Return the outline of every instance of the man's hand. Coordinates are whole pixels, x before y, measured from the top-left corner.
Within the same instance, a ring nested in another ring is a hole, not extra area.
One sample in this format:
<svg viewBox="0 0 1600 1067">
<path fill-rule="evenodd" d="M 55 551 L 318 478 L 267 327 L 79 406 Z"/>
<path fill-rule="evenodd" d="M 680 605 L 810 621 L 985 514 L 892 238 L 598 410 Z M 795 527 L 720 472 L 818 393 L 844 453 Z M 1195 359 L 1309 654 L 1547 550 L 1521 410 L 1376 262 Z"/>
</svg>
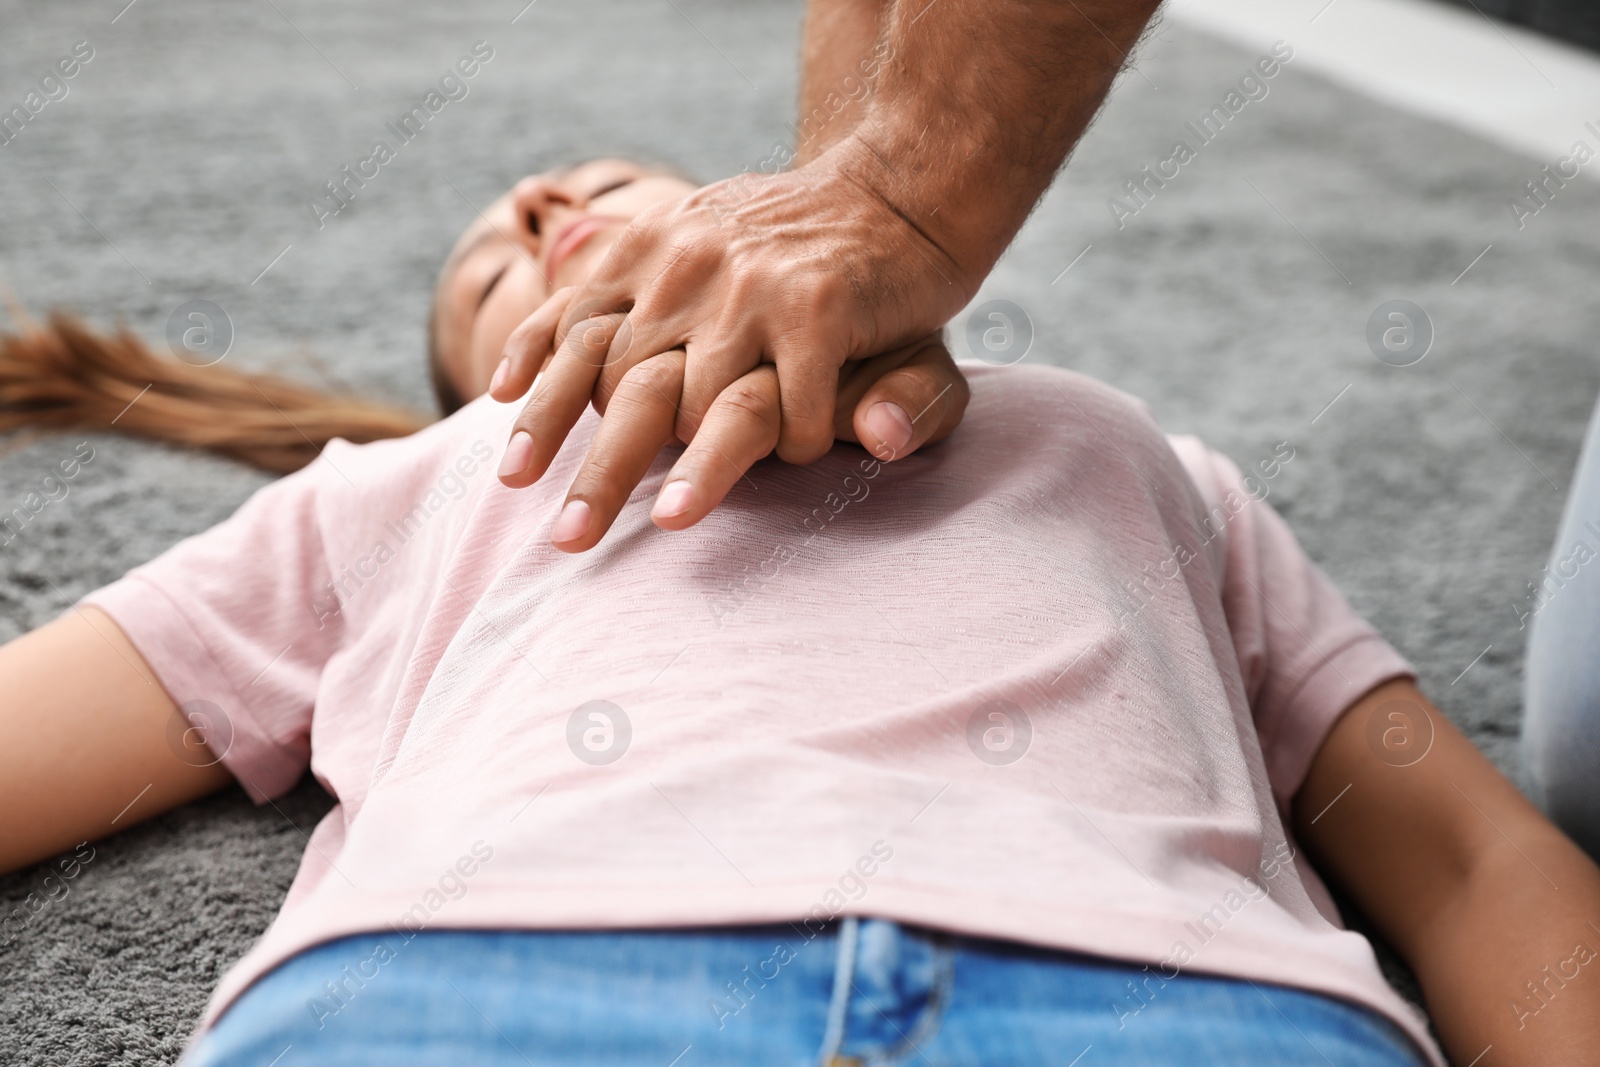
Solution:
<svg viewBox="0 0 1600 1067">
<path fill-rule="evenodd" d="M 565 310 L 545 344 L 562 339 L 539 389 L 516 424 L 534 442 L 529 466 L 510 485 L 528 484 L 540 477 L 592 396 L 604 398 L 633 367 L 666 351 L 683 350 L 687 355 L 674 431 L 679 441 L 691 441 L 724 388 L 765 361 L 775 366 L 781 411 L 777 453 L 785 461 L 808 464 L 834 442 L 834 390 L 845 362 L 886 351 L 937 329 L 969 299 L 978 281 L 907 221 L 862 178 L 828 160 L 803 170 L 775 175 L 741 175 L 641 215 L 623 235 L 576 298 L 558 296 Z M 515 344 L 532 336 L 519 330 L 507 352 L 516 358 Z"/>
<path fill-rule="evenodd" d="M 780 458 L 807 463 L 829 448 L 838 374 L 847 361 L 873 355 L 936 331 L 969 300 L 1012 238 L 1095 113 L 1158 0 L 1024 0 L 999 6 L 980 0 L 893 3 L 859 0 L 867 11 L 844 12 L 838 0 L 816 0 L 830 16 L 809 24 L 797 169 L 781 174 L 739 176 L 637 217 L 585 286 L 520 335 L 536 363 L 555 353 L 548 372 L 514 429 L 501 481 L 517 488 L 540 478 L 606 373 L 611 382 L 668 353 L 683 367 L 648 374 L 674 394 L 673 435 L 690 441 L 726 390 L 761 364 L 772 364 L 780 419 L 775 439 Z M 649 464 L 634 456 L 629 471 Z"/>
<path fill-rule="evenodd" d="M 681 349 L 636 364 L 610 381 L 595 403 L 604 417 L 552 531 L 552 542 L 568 551 L 586 551 L 604 536 L 661 448 L 679 438 L 677 400 L 683 389 L 687 355 Z M 830 440 L 858 442 L 882 460 L 895 460 L 947 435 L 960 421 L 969 397 L 969 386 L 940 339 L 932 335 L 878 356 L 850 363 L 834 380 L 835 409 L 828 413 Z M 659 527 L 682 530 L 706 516 L 755 462 L 774 451 L 780 426 L 778 375 L 771 364 L 751 369 L 719 394 L 664 481 L 651 516 Z M 497 401 L 510 402 L 524 395 L 533 379 L 539 330 L 553 329 L 559 306 L 543 308 L 513 336 L 510 371 L 490 391 Z M 521 467 L 527 440 L 515 434 L 500 472 Z M 618 317 L 607 317 L 592 325 L 605 337 Z"/>
</svg>

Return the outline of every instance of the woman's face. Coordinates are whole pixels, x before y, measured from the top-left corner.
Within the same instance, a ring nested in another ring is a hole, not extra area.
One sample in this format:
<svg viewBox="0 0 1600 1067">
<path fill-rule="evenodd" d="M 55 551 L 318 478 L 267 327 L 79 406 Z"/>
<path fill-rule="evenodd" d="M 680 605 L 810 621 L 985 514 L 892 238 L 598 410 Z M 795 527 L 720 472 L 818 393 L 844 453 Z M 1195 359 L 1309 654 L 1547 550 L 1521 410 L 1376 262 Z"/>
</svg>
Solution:
<svg viewBox="0 0 1600 1067">
<path fill-rule="evenodd" d="M 485 393 L 510 333 L 557 289 L 585 281 L 635 215 L 653 205 L 685 196 L 696 187 L 685 179 L 624 160 L 605 159 L 528 177 L 491 205 L 463 234 L 445 264 L 435 296 L 433 341 L 443 375 L 465 401 Z"/>
</svg>

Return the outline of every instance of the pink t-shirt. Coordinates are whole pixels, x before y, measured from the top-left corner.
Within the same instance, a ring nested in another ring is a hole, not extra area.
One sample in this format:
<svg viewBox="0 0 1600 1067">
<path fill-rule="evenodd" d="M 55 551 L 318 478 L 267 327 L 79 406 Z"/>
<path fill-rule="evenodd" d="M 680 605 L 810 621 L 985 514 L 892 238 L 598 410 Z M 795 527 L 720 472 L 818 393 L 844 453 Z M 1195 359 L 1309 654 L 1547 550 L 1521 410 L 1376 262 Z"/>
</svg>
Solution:
<svg viewBox="0 0 1600 1067">
<path fill-rule="evenodd" d="M 175 700 L 208 723 L 226 765 L 258 802 L 288 790 L 308 767 L 338 802 L 316 829 L 279 917 L 215 992 L 205 1024 L 270 967 L 322 940 L 372 930 L 435 928 L 605 928 L 796 921 L 857 913 L 1146 963 L 1166 976 L 1185 969 L 1283 983 L 1354 1000 L 1391 1017 L 1442 1065 L 1422 1019 L 1385 984 L 1367 940 L 1342 928 L 1324 888 L 1285 836 L 1286 807 L 1338 714 L 1377 683 L 1412 672 L 1307 559 L 1283 521 L 1261 499 L 1292 449 L 1264 458 L 1250 477 L 1194 439 L 1163 437 L 1141 402 L 1069 371 L 1022 367 L 968 369 L 974 395 L 964 423 L 948 441 L 889 465 L 842 445 L 808 468 L 761 462 L 710 518 L 684 533 L 656 530 L 647 514 L 671 457 L 659 459 L 600 548 L 579 556 L 552 549 L 547 532 L 598 422 L 586 413 L 544 480 L 526 491 L 503 489 L 493 469 L 517 408 L 483 399 L 410 438 L 358 447 L 335 441 L 310 468 L 263 488 L 231 518 L 87 598 L 124 628 Z"/>
</svg>

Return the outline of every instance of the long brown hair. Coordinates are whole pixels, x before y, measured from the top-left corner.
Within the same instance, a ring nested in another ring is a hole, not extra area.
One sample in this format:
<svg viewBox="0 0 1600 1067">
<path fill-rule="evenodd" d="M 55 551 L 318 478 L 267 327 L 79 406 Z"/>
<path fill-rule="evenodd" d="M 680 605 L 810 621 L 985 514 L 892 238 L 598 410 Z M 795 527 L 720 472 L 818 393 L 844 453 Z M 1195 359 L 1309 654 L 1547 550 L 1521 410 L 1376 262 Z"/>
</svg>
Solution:
<svg viewBox="0 0 1600 1067">
<path fill-rule="evenodd" d="M 17 332 L 0 332 L 0 433 L 24 429 L 114 431 L 223 454 L 272 472 L 287 473 L 307 465 L 335 436 L 359 443 L 408 435 L 431 421 L 431 417 L 386 404 L 321 390 L 274 375 L 245 372 L 219 364 L 200 367 L 154 352 L 123 326 L 110 333 L 97 332 L 72 315 L 56 312 L 40 323 L 13 310 Z"/>
</svg>

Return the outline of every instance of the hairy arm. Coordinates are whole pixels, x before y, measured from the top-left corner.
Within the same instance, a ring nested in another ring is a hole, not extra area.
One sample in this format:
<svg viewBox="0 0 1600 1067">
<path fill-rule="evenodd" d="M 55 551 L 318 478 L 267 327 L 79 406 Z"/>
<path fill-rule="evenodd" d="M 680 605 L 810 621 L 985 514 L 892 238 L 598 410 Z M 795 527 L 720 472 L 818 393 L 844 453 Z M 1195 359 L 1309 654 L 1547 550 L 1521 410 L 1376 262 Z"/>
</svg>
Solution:
<svg viewBox="0 0 1600 1067">
<path fill-rule="evenodd" d="M 88 608 L 72 612 L 0 648 L 0 785 L 0 873 L 26 866 L 88 840 L 96 839 L 219 789 L 233 780 L 178 717 L 177 710 L 131 642 L 104 612 Z"/>
<path fill-rule="evenodd" d="M 1456 1063 L 1490 1067 L 1589 1062 L 1600 1041 L 1600 869 L 1527 800 L 1409 681 L 1382 685 L 1346 711 L 1320 750 L 1294 805 L 1295 830 L 1317 867 L 1345 889 L 1381 934 L 1397 948 L 1418 978 L 1447 1053 Z"/>
<path fill-rule="evenodd" d="M 810 0 L 807 6 L 802 52 L 799 105 L 795 128 L 795 163 L 803 166 L 847 135 L 859 122 L 884 60 L 892 53 L 892 46 L 882 37 L 892 0 Z"/>
<path fill-rule="evenodd" d="M 900 0 L 888 10 L 882 37 L 890 52 L 860 123 L 818 160 L 856 178 L 952 265 L 961 306 L 967 300 L 1016 233 L 1099 108 L 1158 4 L 1149 0 Z"/>
</svg>

